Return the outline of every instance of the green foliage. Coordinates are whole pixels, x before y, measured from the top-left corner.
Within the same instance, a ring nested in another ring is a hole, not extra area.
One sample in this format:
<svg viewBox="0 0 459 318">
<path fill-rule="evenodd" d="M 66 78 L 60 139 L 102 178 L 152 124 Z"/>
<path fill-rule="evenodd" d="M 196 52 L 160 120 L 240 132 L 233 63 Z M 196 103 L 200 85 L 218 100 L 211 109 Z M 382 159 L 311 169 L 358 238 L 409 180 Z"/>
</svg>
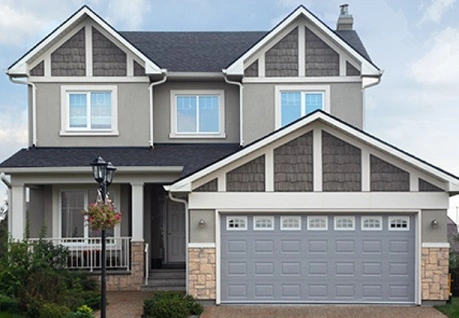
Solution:
<svg viewBox="0 0 459 318">
<path fill-rule="evenodd" d="M 190 296 L 183 296 L 183 294 L 174 292 L 164 292 L 155 294 L 153 297 L 144 301 L 144 311 L 142 317 L 145 318 L 161 318 L 165 317 L 174 318 L 185 318 L 191 315 L 199 315 L 203 312 L 204 308 Z"/>
<path fill-rule="evenodd" d="M 39 313 L 39 317 L 42 318 L 61 318 L 66 316 L 70 313 L 70 309 L 66 306 L 53 303 L 44 303 L 40 308 Z"/>
<path fill-rule="evenodd" d="M 76 312 L 69 313 L 67 316 L 64 317 L 68 318 L 90 318 L 94 317 L 93 312 L 93 311 L 90 307 L 86 305 L 83 305 L 79 307 Z"/>
<path fill-rule="evenodd" d="M 451 318 L 455 318 L 459 317 L 459 298 L 457 297 L 453 297 L 452 301 L 450 304 L 440 305 L 435 305 L 434 307 L 438 310 L 446 315 Z"/>
<path fill-rule="evenodd" d="M 16 300 L 12 298 L 2 294 L 0 294 L 0 311 L 16 311 L 18 306 L 18 304 Z"/>
</svg>

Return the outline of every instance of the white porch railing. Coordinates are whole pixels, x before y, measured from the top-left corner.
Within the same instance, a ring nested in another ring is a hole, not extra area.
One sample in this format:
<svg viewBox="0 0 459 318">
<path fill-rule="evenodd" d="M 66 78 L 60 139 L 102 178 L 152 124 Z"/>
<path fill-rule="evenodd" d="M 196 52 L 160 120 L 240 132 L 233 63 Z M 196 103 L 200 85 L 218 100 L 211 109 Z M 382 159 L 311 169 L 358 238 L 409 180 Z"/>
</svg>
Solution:
<svg viewBox="0 0 459 318">
<path fill-rule="evenodd" d="M 67 261 L 67 268 L 72 269 L 87 270 L 92 271 L 101 269 L 102 262 L 101 255 L 101 238 L 44 238 L 45 241 L 51 242 L 56 245 L 60 244 L 68 248 L 69 254 Z M 106 266 L 107 270 L 113 270 L 130 271 L 130 245 L 131 237 L 106 237 Z M 38 241 L 40 239 L 29 239 L 29 241 L 34 242 Z"/>
</svg>

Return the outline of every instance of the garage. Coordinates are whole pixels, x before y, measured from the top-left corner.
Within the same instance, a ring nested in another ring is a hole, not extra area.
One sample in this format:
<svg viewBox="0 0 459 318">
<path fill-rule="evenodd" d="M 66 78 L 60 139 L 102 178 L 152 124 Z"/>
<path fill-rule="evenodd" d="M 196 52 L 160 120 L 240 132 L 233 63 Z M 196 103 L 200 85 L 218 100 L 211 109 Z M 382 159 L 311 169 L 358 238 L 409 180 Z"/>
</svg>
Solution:
<svg viewBox="0 0 459 318">
<path fill-rule="evenodd" d="M 415 303 L 415 216 L 408 214 L 377 215 L 373 214 L 314 214 L 243 214 L 221 215 L 220 284 L 220 297 L 222 303 L 397 303 Z"/>
</svg>

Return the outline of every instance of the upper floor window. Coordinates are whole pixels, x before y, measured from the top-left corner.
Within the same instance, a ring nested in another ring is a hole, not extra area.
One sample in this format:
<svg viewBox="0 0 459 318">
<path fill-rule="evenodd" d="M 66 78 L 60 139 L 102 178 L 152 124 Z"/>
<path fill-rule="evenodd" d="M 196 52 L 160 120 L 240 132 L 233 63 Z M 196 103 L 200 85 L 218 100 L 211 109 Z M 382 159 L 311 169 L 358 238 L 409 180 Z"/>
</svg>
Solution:
<svg viewBox="0 0 459 318">
<path fill-rule="evenodd" d="M 220 90 L 212 90 L 208 91 L 171 91 L 171 132 L 170 136 L 179 138 L 184 137 L 198 137 L 221 138 L 225 137 L 224 128 L 224 91 Z"/>
<path fill-rule="evenodd" d="M 308 86 L 304 85 L 305 86 L 276 86 L 276 128 L 282 127 L 318 109 L 329 111 L 329 86 L 322 86 L 312 85 Z"/>
<path fill-rule="evenodd" d="M 63 103 L 62 108 L 62 127 L 61 134 L 65 135 L 84 134 L 117 134 L 117 91 L 116 86 L 62 86 L 61 90 Z"/>
</svg>

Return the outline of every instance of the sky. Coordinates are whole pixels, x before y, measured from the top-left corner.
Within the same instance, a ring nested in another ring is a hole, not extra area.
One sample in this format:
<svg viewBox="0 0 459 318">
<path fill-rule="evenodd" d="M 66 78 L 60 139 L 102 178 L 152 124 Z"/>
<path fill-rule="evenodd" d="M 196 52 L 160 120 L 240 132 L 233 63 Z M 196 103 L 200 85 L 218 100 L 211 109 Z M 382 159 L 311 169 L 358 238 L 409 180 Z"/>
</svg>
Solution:
<svg viewBox="0 0 459 318">
<path fill-rule="evenodd" d="M 367 90 L 365 96 L 365 130 L 383 140 L 454 174 L 459 175 L 459 18 L 459 0 L 232 0 L 112 0 L 108 1 L 88 0 L 42 0 L 38 1 L 18 0 L 0 0 L 0 69 L 5 70 L 14 62 L 85 3 L 119 31 L 260 31 L 269 30 L 299 5 L 303 4 L 330 27 L 335 28 L 341 3 L 349 3 L 349 12 L 354 18 L 354 25 L 373 61 L 384 73 L 380 84 Z M 0 75 L 0 162 L 27 145 L 27 95 L 25 86 L 11 83 L 2 71 Z"/>
</svg>

